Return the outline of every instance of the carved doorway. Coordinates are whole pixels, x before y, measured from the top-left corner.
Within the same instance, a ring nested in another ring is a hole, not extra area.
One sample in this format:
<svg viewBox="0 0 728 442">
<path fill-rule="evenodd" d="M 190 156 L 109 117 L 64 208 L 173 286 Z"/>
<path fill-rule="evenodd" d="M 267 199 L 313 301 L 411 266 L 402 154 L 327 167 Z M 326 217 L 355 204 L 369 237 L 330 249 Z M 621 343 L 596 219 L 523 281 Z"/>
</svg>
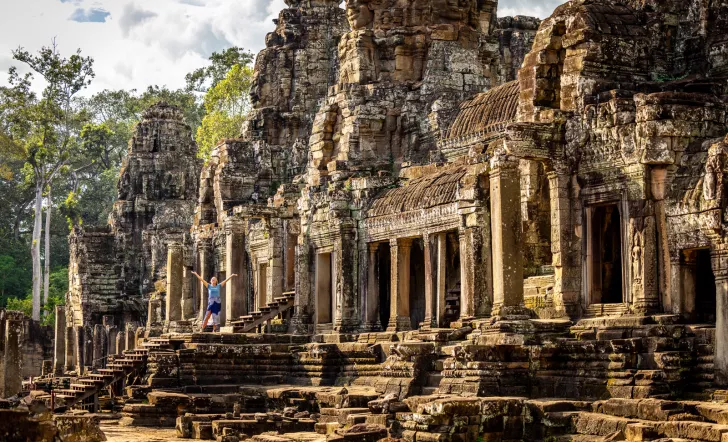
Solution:
<svg viewBox="0 0 728 442">
<path fill-rule="evenodd" d="M 716 319 L 716 290 L 715 277 L 712 268 L 712 263 L 710 249 L 700 249 L 695 251 L 695 319 L 701 323 L 715 323 Z"/>
<path fill-rule="evenodd" d="M 587 212 L 588 231 L 587 244 L 587 279 L 590 304 L 616 304 L 624 302 L 623 271 L 623 239 L 621 214 L 617 203 L 590 207 Z"/>
<path fill-rule="evenodd" d="M 333 297 L 333 288 L 332 253 L 319 253 L 316 257 L 315 287 L 316 293 L 316 324 L 331 324 L 333 321 L 332 309 Z"/>
<path fill-rule="evenodd" d="M 267 262 L 259 264 L 258 277 L 258 301 L 257 306 L 259 309 L 267 306 L 267 282 L 268 266 Z"/>
</svg>

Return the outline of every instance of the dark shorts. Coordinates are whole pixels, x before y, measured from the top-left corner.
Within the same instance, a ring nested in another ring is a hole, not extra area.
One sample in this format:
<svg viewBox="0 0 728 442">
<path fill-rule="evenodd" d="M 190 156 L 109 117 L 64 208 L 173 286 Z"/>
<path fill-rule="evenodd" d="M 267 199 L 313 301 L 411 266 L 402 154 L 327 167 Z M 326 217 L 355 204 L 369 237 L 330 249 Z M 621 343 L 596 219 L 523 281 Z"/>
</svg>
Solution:
<svg viewBox="0 0 728 442">
<path fill-rule="evenodd" d="M 219 313 L 221 310 L 221 304 L 217 302 L 215 302 L 208 306 L 207 311 L 209 311 L 214 314 L 219 314 Z"/>
</svg>

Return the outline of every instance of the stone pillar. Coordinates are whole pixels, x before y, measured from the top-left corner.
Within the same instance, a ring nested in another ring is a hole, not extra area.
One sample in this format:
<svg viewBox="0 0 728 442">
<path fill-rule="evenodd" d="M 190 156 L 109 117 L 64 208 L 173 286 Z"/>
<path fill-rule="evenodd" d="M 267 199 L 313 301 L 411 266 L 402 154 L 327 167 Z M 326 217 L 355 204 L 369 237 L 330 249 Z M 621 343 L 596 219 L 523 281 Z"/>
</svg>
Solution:
<svg viewBox="0 0 728 442">
<path fill-rule="evenodd" d="M 284 230 L 280 219 L 271 219 L 268 221 L 269 229 L 268 247 L 269 251 L 267 274 L 267 287 L 266 292 L 267 298 L 267 302 L 273 302 L 274 299 L 282 296 L 284 283 L 284 263 L 283 258 Z"/>
<path fill-rule="evenodd" d="M 203 280 L 208 281 L 212 275 L 212 262 L 213 264 L 212 249 L 210 239 L 204 237 L 198 244 L 198 270 L 197 272 Z M 198 281 L 197 291 L 199 294 L 199 302 L 200 300 L 198 315 L 200 321 L 204 320 L 206 312 L 208 300 L 208 290 L 202 282 Z"/>
<path fill-rule="evenodd" d="M 134 334 L 133 341 L 134 343 L 132 347 L 133 349 L 139 348 L 142 340 L 145 336 L 146 335 L 146 331 L 144 327 L 138 327 L 135 331 L 134 329 Z"/>
<path fill-rule="evenodd" d="M 712 265 L 715 278 L 716 288 L 716 319 L 714 353 L 714 383 L 719 386 L 723 387 L 728 386 L 728 248 L 718 244 L 712 251 Z"/>
<path fill-rule="evenodd" d="M 183 272 L 183 245 L 177 242 L 168 243 L 167 266 L 166 291 L 166 322 L 182 320 L 182 310 Z"/>
<path fill-rule="evenodd" d="M 366 293 L 364 306 L 365 316 L 365 328 L 369 331 L 379 330 L 381 326 L 379 318 L 379 281 L 377 271 L 377 263 L 379 243 L 369 243 L 367 249 L 366 271 L 367 275 L 366 282 Z"/>
<path fill-rule="evenodd" d="M 245 258 L 245 247 L 244 224 L 242 219 L 234 217 L 230 217 L 225 220 L 226 250 L 226 274 L 228 278 L 235 273 L 240 276 L 234 277 L 227 282 L 224 288 L 225 294 L 223 308 L 221 312 L 220 321 L 223 325 L 226 318 L 229 322 L 237 320 L 248 312 L 247 299 L 246 295 L 247 291 L 247 266 Z"/>
<path fill-rule="evenodd" d="M 82 326 L 75 326 L 74 329 L 74 345 L 75 349 L 74 352 L 76 359 L 75 365 L 78 374 L 82 374 L 83 370 L 85 366 L 85 335 L 84 337 L 85 328 Z"/>
<path fill-rule="evenodd" d="M 95 324 L 93 331 L 93 355 L 92 368 L 99 368 L 104 366 L 103 343 L 105 339 L 105 331 L 104 326 L 100 324 Z"/>
<path fill-rule="evenodd" d="M 391 300 L 390 317 L 387 331 L 391 332 L 411 330 L 409 303 L 410 281 L 410 265 L 411 239 L 392 239 L 390 242 L 391 264 Z"/>
<path fill-rule="evenodd" d="M 436 302 L 435 327 L 440 327 L 444 326 L 444 316 L 446 308 L 446 302 L 447 260 L 447 235 L 445 232 L 437 234 L 437 249 L 436 264 L 437 270 L 436 295 Z"/>
<path fill-rule="evenodd" d="M 54 343 L 54 353 L 53 370 L 55 374 L 62 374 L 66 364 L 66 350 L 65 346 L 66 342 L 66 310 L 65 306 L 56 306 L 55 312 Z"/>
<path fill-rule="evenodd" d="M 84 330 L 83 334 L 84 340 L 84 353 L 83 351 L 84 359 L 84 367 L 92 367 L 94 358 L 94 327 L 90 326 L 84 326 Z"/>
<path fill-rule="evenodd" d="M 437 243 L 437 235 L 427 233 L 423 235 L 424 253 L 424 263 L 425 305 L 425 314 L 423 322 L 420 326 L 424 328 L 437 327 L 436 319 L 437 315 L 436 311 L 437 307 L 436 294 L 437 272 L 437 255 L 436 251 Z"/>
<path fill-rule="evenodd" d="M 74 335 L 75 337 L 74 328 L 72 327 L 65 327 L 64 331 L 65 347 L 66 353 L 64 370 L 67 372 L 73 370 L 75 366 L 77 358 L 75 353 L 76 349 Z"/>
<path fill-rule="evenodd" d="M 193 267 L 185 265 L 183 269 L 183 277 L 182 300 L 181 308 L 182 310 L 182 320 L 190 320 L 194 319 L 195 313 L 195 304 L 193 292 L 194 292 L 195 277 L 191 273 Z"/>
<path fill-rule="evenodd" d="M 8 315 L 5 322 L 5 336 L 4 341 L 5 347 L 4 356 L 2 361 L 4 376 L 4 381 L 2 397 L 9 397 L 18 394 L 22 389 L 22 361 L 21 342 L 23 327 L 22 315 L 20 318 L 13 315 Z"/>
<path fill-rule="evenodd" d="M 627 249 L 625 253 L 628 255 L 629 280 L 631 284 L 632 303 L 634 312 L 643 315 L 654 313 L 659 310 L 659 282 L 657 272 L 657 265 L 658 259 L 655 240 L 657 236 L 654 215 L 630 219 L 629 223 Z"/>
<path fill-rule="evenodd" d="M 114 345 L 114 354 L 117 355 L 122 355 L 126 348 L 125 343 L 126 345 L 125 333 L 123 332 L 119 332 L 115 334 Z"/>
<path fill-rule="evenodd" d="M 314 318 L 312 312 L 314 312 L 316 299 L 313 267 L 314 260 L 311 246 L 308 239 L 305 235 L 301 235 L 296 249 L 295 266 L 297 274 L 295 281 L 295 291 L 294 310 L 291 321 L 293 330 L 297 333 L 302 334 L 307 334 L 313 331 Z"/>
<path fill-rule="evenodd" d="M 652 198 L 655 202 L 654 207 L 655 230 L 657 239 L 656 243 L 655 252 L 657 256 L 657 276 L 659 280 L 658 294 L 659 300 L 655 307 L 662 306 L 662 312 L 668 313 L 672 311 L 672 289 L 671 287 L 673 270 L 669 244 L 666 209 L 665 204 L 668 182 L 668 172 L 667 167 L 655 165 L 650 167 L 650 191 Z"/>
<path fill-rule="evenodd" d="M 119 347 L 119 337 L 123 334 L 121 334 L 116 326 L 112 326 L 107 328 L 106 332 L 107 338 L 106 352 L 104 353 L 107 355 L 121 355 L 121 350 Z"/>
<path fill-rule="evenodd" d="M 132 350 L 136 348 L 136 340 L 135 336 L 136 328 L 131 324 L 126 324 L 125 337 L 124 335 L 125 341 L 125 348 L 128 350 Z"/>
<path fill-rule="evenodd" d="M 571 218 L 573 213 L 571 205 L 570 192 L 570 176 L 565 173 L 549 172 L 547 176 L 549 181 L 551 222 L 551 240 L 552 262 L 555 274 L 554 283 L 554 299 L 555 307 L 559 310 L 563 309 L 564 313 L 571 318 L 579 317 L 582 270 L 580 259 L 581 254 L 580 243 L 575 236 L 575 228 Z"/>
<path fill-rule="evenodd" d="M 467 321 L 475 318 L 475 302 L 476 298 L 475 287 L 476 261 L 478 249 L 474 246 L 473 229 L 470 228 L 466 229 L 460 229 L 459 234 L 460 263 L 461 277 L 460 314 L 460 321 Z"/>
<path fill-rule="evenodd" d="M 491 162 L 490 183 L 491 207 L 491 222 L 494 301 L 492 315 L 497 316 L 507 315 L 511 312 L 519 310 L 523 302 L 523 262 L 521 238 L 522 223 L 521 218 L 520 195 L 520 180 L 518 174 L 518 163 L 512 160 L 495 157 Z M 461 248 L 461 268 L 463 265 L 462 258 L 466 253 Z"/>
<path fill-rule="evenodd" d="M 335 243 L 334 251 L 332 255 L 333 265 L 333 294 L 335 298 L 334 329 L 341 332 L 352 332 L 358 329 L 360 322 L 358 309 L 359 305 L 358 299 L 359 289 L 357 282 L 358 269 L 357 264 L 357 253 L 356 236 L 352 230 L 347 230 L 341 233 L 341 239 Z"/>
</svg>

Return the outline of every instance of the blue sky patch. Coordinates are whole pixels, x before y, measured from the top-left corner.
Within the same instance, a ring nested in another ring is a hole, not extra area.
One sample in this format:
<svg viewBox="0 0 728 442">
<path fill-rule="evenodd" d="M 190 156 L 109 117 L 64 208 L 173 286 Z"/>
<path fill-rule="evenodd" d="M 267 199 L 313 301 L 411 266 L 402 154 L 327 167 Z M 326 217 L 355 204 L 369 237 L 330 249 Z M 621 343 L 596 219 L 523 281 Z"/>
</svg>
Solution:
<svg viewBox="0 0 728 442">
<path fill-rule="evenodd" d="M 106 22 L 106 19 L 110 16 L 110 12 L 100 8 L 92 8 L 88 9 L 78 8 L 70 15 L 69 20 L 81 23 L 102 23 Z"/>
</svg>

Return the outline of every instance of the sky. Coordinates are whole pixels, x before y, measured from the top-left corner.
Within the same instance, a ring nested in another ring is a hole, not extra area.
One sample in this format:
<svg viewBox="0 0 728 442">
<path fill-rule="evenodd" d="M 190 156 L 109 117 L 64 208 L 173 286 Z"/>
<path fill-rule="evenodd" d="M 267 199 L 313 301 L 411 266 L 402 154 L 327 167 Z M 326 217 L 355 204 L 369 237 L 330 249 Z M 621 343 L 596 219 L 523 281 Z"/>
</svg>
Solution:
<svg viewBox="0 0 728 442">
<path fill-rule="evenodd" d="M 61 54 L 69 55 L 80 47 L 82 54 L 93 57 L 96 76 L 87 94 L 107 89 L 143 89 L 153 84 L 176 88 L 183 87 L 185 74 L 205 65 L 210 54 L 230 46 L 240 46 L 255 53 L 263 47 L 265 34 L 275 29 L 272 21 L 284 6 L 283 0 L 0 0 L 0 83 L 5 83 L 8 68 L 17 63 L 12 60 L 12 50 L 22 47 L 33 52 L 55 40 Z M 499 16 L 519 14 L 546 17 L 564 0 L 499 0 Z"/>
</svg>

